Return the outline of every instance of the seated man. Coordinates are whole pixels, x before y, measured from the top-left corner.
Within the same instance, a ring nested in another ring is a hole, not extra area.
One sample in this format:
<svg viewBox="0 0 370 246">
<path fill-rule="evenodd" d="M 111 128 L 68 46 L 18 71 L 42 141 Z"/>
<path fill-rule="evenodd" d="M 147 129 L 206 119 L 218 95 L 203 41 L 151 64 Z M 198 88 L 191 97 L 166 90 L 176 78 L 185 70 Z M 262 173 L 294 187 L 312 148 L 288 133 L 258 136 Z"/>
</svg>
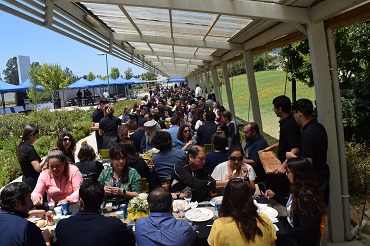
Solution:
<svg viewBox="0 0 370 246">
<path fill-rule="evenodd" d="M 188 152 L 188 159 L 175 165 L 172 174 L 171 178 L 170 191 L 174 193 L 179 197 L 180 193 L 186 189 L 191 189 L 192 193 L 192 201 L 196 201 L 201 202 L 205 200 L 209 200 L 211 198 L 210 193 L 211 190 L 216 188 L 223 187 L 227 185 L 228 180 L 221 180 L 217 181 L 212 179 L 204 167 L 206 156 L 205 152 L 203 148 L 199 146 L 192 146 Z"/>
<path fill-rule="evenodd" d="M 92 180 L 85 180 L 81 185 L 79 192 L 80 197 L 79 204 L 80 209 L 75 216 L 59 221 L 56 228 L 56 236 L 61 246 L 66 245 L 70 246 L 91 245 L 135 245 L 135 237 L 133 231 L 126 226 L 122 221 L 115 217 L 107 217 L 101 214 L 99 210 L 104 198 L 104 191 L 103 187 L 99 182 Z"/>
<path fill-rule="evenodd" d="M 154 168 L 158 175 L 161 179 L 161 183 L 164 184 L 167 178 L 171 177 L 172 171 L 175 164 L 185 160 L 185 151 L 177 149 L 172 149 L 172 141 L 170 133 L 163 131 L 157 133 L 153 140 L 153 144 L 156 149 L 160 150 L 160 152 L 153 155 Z"/>
<path fill-rule="evenodd" d="M 157 245 L 174 245 L 179 246 L 192 245 L 196 237 L 196 228 L 191 226 L 186 220 L 176 220 L 172 214 L 172 195 L 165 189 L 160 187 L 153 190 L 149 195 L 147 199 L 149 204 L 150 214 L 148 218 L 139 218 L 135 224 L 136 232 L 136 242 L 138 246 Z"/>
<path fill-rule="evenodd" d="M 27 184 L 20 182 L 16 182 L 7 185 L 1 192 L 1 200 L 0 204 L 1 208 L 0 213 L 0 233 L 1 245 L 50 245 L 51 235 L 49 230 L 46 230 L 42 233 L 40 229 L 33 223 L 25 219 L 28 215 L 29 208 L 32 203 L 31 198 L 31 190 Z"/>
<path fill-rule="evenodd" d="M 141 145 L 140 152 L 144 153 L 145 152 L 151 150 L 153 147 L 153 142 L 152 144 L 153 139 L 157 133 L 157 122 L 153 120 L 151 120 L 144 123 L 145 130 L 145 134 L 141 141 Z"/>
</svg>

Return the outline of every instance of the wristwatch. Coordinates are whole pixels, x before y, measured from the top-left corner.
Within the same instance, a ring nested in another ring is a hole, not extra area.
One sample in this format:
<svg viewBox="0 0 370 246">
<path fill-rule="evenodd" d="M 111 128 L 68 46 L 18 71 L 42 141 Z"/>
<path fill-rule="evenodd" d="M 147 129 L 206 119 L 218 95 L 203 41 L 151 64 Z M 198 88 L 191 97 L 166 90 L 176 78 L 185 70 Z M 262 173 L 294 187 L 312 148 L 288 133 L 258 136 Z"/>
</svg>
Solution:
<svg viewBox="0 0 370 246">
<path fill-rule="evenodd" d="M 126 190 L 122 188 L 122 195 L 125 195 L 126 194 Z"/>
<path fill-rule="evenodd" d="M 179 191 L 177 192 L 176 193 L 176 198 L 179 199 L 180 197 L 181 192 Z"/>
</svg>

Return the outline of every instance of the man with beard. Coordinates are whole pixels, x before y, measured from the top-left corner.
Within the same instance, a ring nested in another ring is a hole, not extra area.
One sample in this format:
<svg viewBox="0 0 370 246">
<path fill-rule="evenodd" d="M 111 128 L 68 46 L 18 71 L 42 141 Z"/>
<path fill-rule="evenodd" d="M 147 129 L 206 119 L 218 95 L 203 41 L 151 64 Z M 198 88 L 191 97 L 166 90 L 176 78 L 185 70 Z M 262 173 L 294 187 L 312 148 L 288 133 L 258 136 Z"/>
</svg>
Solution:
<svg viewBox="0 0 370 246">
<path fill-rule="evenodd" d="M 147 151 L 148 151 L 154 147 L 152 143 L 152 141 L 156 134 L 157 128 L 157 122 L 154 120 L 149 120 L 151 121 L 147 121 L 144 125 L 145 129 L 145 136 L 142 138 L 141 143 L 141 151 L 139 151 L 143 153 Z"/>
<path fill-rule="evenodd" d="M 247 143 L 244 148 L 245 153 L 246 153 L 242 161 L 246 163 L 253 167 L 257 176 L 254 182 L 259 183 L 266 182 L 266 174 L 263 167 L 258 154 L 258 150 L 264 150 L 268 145 L 266 141 L 262 135 L 260 135 L 259 128 L 257 124 L 253 122 L 248 122 L 244 127 L 244 135 Z M 265 192 L 265 188 L 263 185 L 259 185 L 259 189 Z"/>
</svg>

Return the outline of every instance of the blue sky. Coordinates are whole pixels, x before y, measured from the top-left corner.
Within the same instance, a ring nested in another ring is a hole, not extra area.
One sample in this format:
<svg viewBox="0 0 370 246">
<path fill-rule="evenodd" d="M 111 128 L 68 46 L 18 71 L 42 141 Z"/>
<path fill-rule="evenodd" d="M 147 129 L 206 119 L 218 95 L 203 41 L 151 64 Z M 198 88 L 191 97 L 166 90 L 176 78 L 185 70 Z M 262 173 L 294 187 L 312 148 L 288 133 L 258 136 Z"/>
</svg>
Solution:
<svg viewBox="0 0 370 246">
<path fill-rule="evenodd" d="M 95 49 L 59 34 L 48 29 L 37 25 L 2 11 L 0 11 L 0 26 L 1 34 L 0 49 L 0 67 L 1 79 L 5 78 L 1 71 L 6 67 L 6 62 L 11 58 L 19 55 L 30 56 L 31 63 L 36 62 L 52 64 L 58 64 L 63 68 L 68 67 L 75 74 L 79 76 L 87 75 L 90 71 L 97 75 L 106 75 L 106 69 L 105 56 L 98 56 L 99 51 Z M 108 66 L 110 71 L 111 67 L 117 67 L 122 75 L 128 67 L 132 68 L 134 75 L 138 75 L 146 72 L 146 70 L 112 56 L 108 55 Z"/>
</svg>

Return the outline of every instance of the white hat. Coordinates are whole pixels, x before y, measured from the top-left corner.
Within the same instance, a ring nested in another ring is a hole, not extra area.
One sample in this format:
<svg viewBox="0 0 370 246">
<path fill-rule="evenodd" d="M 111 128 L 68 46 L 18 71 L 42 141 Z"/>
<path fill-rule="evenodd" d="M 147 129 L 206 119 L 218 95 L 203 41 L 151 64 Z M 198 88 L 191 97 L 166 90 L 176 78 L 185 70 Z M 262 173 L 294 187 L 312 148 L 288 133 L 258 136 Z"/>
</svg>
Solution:
<svg viewBox="0 0 370 246">
<path fill-rule="evenodd" d="M 146 127 L 152 127 L 156 125 L 158 123 L 154 120 L 151 120 L 144 123 L 145 128 Z"/>
</svg>

